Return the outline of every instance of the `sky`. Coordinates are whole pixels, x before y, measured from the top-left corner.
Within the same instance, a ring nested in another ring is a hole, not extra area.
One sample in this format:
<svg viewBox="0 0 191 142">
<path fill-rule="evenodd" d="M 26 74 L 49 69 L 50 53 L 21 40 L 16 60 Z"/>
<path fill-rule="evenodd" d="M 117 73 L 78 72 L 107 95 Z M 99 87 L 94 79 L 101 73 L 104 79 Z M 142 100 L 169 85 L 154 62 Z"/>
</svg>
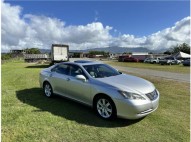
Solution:
<svg viewBox="0 0 191 142">
<path fill-rule="evenodd" d="M 145 47 L 149 49 L 167 49 L 184 42 L 190 44 L 190 5 L 189 1 L 161 1 L 39 1 L 1 1 L 2 20 L 1 21 L 2 43 L 1 47 L 2 51 L 13 49 L 20 49 L 34 47 L 46 49 L 50 49 L 52 43 L 58 43 L 69 44 L 70 49 L 76 50 L 107 47 L 115 46 L 122 47 Z"/>
</svg>

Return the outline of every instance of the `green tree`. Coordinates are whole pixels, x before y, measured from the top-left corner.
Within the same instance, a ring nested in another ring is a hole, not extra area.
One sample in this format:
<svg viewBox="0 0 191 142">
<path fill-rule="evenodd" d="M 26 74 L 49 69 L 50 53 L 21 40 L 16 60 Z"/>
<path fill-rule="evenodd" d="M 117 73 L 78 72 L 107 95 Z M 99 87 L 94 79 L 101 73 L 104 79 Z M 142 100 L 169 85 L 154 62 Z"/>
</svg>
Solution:
<svg viewBox="0 0 191 142">
<path fill-rule="evenodd" d="M 24 50 L 27 52 L 25 53 L 30 54 L 40 54 L 40 52 L 41 54 L 40 49 L 36 48 L 28 48 Z"/>
<path fill-rule="evenodd" d="M 172 54 L 180 52 L 180 51 L 185 53 L 190 54 L 190 46 L 188 44 L 185 43 L 177 45 L 172 48 L 171 47 L 171 52 Z"/>
<path fill-rule="evenodd" d="M 109 52 L 101 51 L 89 51 L 89 54 L 92 55 L 103 55 L 105 57 L 109 57 Z"/>
<path fill-rule="evenodd" d="M 172 54 L 170 50 L 168 50 L 164 52 L 164 54 L 171 55 Z"/>
</svg>

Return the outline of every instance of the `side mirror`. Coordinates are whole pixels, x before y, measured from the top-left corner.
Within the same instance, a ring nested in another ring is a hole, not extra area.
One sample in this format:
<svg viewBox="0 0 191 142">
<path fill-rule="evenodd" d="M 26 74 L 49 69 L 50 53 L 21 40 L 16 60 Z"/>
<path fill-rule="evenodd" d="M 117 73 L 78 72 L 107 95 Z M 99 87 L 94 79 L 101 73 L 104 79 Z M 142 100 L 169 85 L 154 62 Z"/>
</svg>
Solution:
<svg viewBox="0 0 191 142">
<path fill-rule="evenodd" d="M 123 73 L 119 71 L 120 75 L 121 74 Z"/>
<path fill-rule="evenodd" d="M 77 75 L 76 78 L 76 79 L 80 80 L 84 82 L 86 82 L 86 80 L 85 76 L 81 75 Z"/>
</svg>

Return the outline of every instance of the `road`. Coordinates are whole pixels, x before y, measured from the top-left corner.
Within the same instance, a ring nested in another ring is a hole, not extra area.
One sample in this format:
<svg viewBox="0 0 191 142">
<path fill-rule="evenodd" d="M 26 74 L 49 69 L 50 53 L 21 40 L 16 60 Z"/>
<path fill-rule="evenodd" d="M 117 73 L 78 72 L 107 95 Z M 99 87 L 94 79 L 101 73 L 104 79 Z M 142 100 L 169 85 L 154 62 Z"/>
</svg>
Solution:
<svg viewBox="0 0 191 142">
<path fill-rule="evenodd" d="M 131 67 L 114 66 L 112 66 L 115 68 L 119 70 L 119 71 L 131 73 L 137 74 L 145 76 L 158 77 L 165 79 L 179 81 L 179 82 L 183 82 L 190 83 L 190 74 L 175 73 L 164 71 L 159 71 L 148 69 L 133 68 Z M 70 58 L 70 61 L 81 60 L 94 60 L 94 61 L 98 59 L 90 58 L 92 59 L 86 58 Z M 107 62 L 108 61 L 104 62 L 107 63 Z"/>
<path fill-rule="evenodd" d="M 112 66 L 115 68 L 119 70 L 119 71 L 132 73 L 139 74 L 145 76 L 159 77 L 170 80 L 176 80 L 176 81 L 189 83 L 190 81 L 190 74 L 175 73 L 163 71 L 159 71 L 148 69 L 142 69 L 138 68 L 126 67 L 116 66 Z"/>
</svg>

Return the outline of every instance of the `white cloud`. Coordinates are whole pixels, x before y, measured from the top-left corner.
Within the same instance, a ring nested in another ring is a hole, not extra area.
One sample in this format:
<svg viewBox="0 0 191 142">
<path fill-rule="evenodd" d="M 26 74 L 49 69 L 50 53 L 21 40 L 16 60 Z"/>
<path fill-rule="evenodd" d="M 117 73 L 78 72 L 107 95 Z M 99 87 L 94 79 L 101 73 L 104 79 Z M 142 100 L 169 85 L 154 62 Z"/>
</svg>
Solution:
<svg viewBox="0 0 191 142">
<path fill-rule="evenodd" d="M 62 43 L 69 44 L 72 49 L 81 49 L 94 47 L 107 46 L 107 42 L 112 36 L 108 33 L 113 27 L 107 26 L 104 27 L 102 23 L 98 22 L 94 22 L 86 25 L 68 26 L 65 26 L 65 22 L 60 20 L 61 19 L 54 18 L 38 15 L 26 14 L 21 17 L 22 8 L 18 6 L 12 6 L 7 3 L 2 3 L 2 11 L 4 11 L 2 15 L 2 50 L 9 50 L 14 48 L 18 48 L 18 49 L 30 47 L 46 48 L 49 49 L 52 43 Z"/>
<path fill-rule="evenodd" d="M 131 47 L 147 47 L 150 49 L 156 49 L 169 48 L 177 44 L 185 42 L 189 44 L 190 42 L 190 17 L 187 17 L 175 23 L 174 27 L 167 28 L 152 34 L 146 37 L 137 37 L 134 35 L 124 34 L 120 34 L 114 37 L 109 33 L 113 28 L 110 26 L 105 26 L 100 22 L 93 22 L 86 25 L 72 25 L 66 26 L 64 21 L 59 19 L 45 16 L 41 15 L 36 15 L 28 14 L 22 15 L 22 8 L 19 6 L 13 6 L 8 3 L 2 2 L 2 24 L 1 28 L 2 32 L 2 50 L 19 49 L 30 47 L 34 47 L 50 49 L 52 43 L 60 43 L 69 44 L 71 49 L 75 49 L 75 50 L 91 48 L 106 47 L 110 46 Z M 113 29 L 114 33 L 116 33 L 118 29 Z"/>
<path fill-rule="evenodd" d="M 110 44 L 110 46 L 114 46 L 125 47 L 140 47 L 142 43 L 143 45 L 144 41 L 145 43 L 146 37 L 136 38 L 134 35 L 124 34 L 122 35 L 121 35 L 115 38 L 113 38 Z"/>
<path fill-rule="evenodd" d="M 85 25 L 84 27 L 83 25 L 77 26 L 71 26 L 64 28 L 64 32 L 66 32 L 66 34 L 64 38 L 66 40 L 69 42 L 76 43 L 80 44 L 86 42 L 92 42 L 90 43 L 105 41 L 109 40 L 111 37 L 109 33 L 109 31 L 113 28 L 108 26 L 104 27 L 101 22 L 93 22 L 93 23 Z"/>
<path fill-rule="evenodd" d="M 18 45 L 19 41 L 26 36 L 25 29 L 26 31 L 26 23 L 20 18 L 21 10 L 22 8 L 19 6 L 11 6 L 10 4 L 6 4 L 2 3 L 2 13 L 1 17 L 2 23 L 1 23 L 2 41 L 2 45 L 7 46 L 5 47 L 14 46 Z"/>
<path fill-rule="evenodd" d="M 180 44 L 184 42 L 188 44 L 190 44 L 190 17 L 187 17 L 175 23 L 175 25 L 173 27 L 164 29 L 164 30 L 157 32 L 147 37 L 147 39 L 145 43 L 145 46 L 155 49 L 161 49 L 166 48 L 166 49 L 171 47 L 177 44 Z"/>
<path fill-rule="evenodd" d="M 190 17 L 187 17 L 183 19 L 177 22 L 176 22 L 174 26 L 170 28 L 167 28 L 161 31 L 159 31 L 150 35 L 146 37 L 145 36 L 141 37 L 138 38 L 133 35 L 126 34 L 118 36 L 117 38 L 113 38 L 113 41 L 111 42 L 111 46 L 114 45 L 112 46 L 130 47 L 146 47 L 150 49 L 166 49 L 170 48 L 175 45 L 180 44 L 184 42 L 188 44 L 190 44 Z"/>
</svg>

